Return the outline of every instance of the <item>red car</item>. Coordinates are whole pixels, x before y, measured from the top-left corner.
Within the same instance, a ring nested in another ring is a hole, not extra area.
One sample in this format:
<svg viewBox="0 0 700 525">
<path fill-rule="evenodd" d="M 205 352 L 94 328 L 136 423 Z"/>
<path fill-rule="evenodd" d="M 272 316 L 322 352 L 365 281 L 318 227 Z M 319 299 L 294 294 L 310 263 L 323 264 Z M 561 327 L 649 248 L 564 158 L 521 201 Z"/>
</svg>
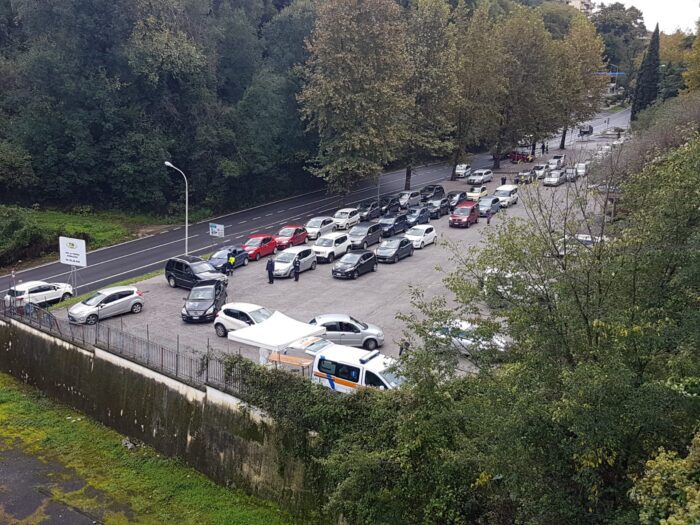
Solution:
<svg viewBox="0 0 700 525">
<path fill-rule="evenodd" d="M 257 261 L 263 256 L 274 254 L 277 252 L 277 243 L 274 237 L 270 234 L 252 234 L 248 238 L 242 246 L 249 256 L 249 259 Z"/>
<path fill-rule="evenodd" d="M 303 226 L 297 225 L 286 225 L 281 228 L 275 239 L 277 244 L 277 248 L 281 250 L 293 246 L 306 243 L 307 242 L 308 234 L 307 230 Z"/>
<path fill-rule="evenodd" d="M 454 209 L 449 218 L 449 227 L 464 227 L 469 228 L 470 225 L 478 223 L 479 215 L 478 205 L 475 201 L 461 204 Z"/>
<path fill-rule="evenodd" d="M 518 151 L 512 151 L 510 154 L 510 160 L 512 163 L 527 162 L 531 162 L 535 159 L 530 153 L 526 153 Z"/>
</svg>

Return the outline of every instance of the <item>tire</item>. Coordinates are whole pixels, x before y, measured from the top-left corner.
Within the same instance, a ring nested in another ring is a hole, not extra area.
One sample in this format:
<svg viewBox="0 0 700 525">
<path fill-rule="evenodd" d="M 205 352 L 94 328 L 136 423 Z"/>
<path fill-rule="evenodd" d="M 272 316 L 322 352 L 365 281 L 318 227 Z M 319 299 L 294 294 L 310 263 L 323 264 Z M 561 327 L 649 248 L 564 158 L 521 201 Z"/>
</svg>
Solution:
<svg viewBox="0 0 700 525">
<path fill-rule="evenodd" d="M 214 326 L 216 334 L 219 337 L 226 337 L 228 332 L 226 328 L 225 328 L 222 324 L 218 323 Z"/>
<path fill-rule="evenodd" d="M 168 277 L 168 283 L 171 288 L 176 288 L 177 284 L 175 279 L 172 275 Z"/>
<path fill-rule="evenodd" d="M 372 272 L 376 272 L 378 268 L 378 264 L 379 263 L 375 262 L 372 268 Z"/>
<path fill-rule="evenodd" d="M 98 316 L 96 314 L 92 314 L 86 318 L 86 324 L 89 325 L 94 325 L 96 324 L 98 320 Z"/>
<path fill-rule="evenodd" d="M 259 261 L 260 259 L 260 253 L 258 253 L 260 252 L 256 253 L 255 257 L 255 261 Z"/>
<path fill-rule="evenodd" d="M 60 300 L 61 301 L 65 301 L 73 296 L 71 294 L 67 292 L 63 294 Z"/>
<path fill-rule="evenodd" d="M 331 263 L 333 262 L 335 257 L 333 252 L 330 252 L 328 256 L 328 262 Z"/>
<path fill-rule="evenodd" d="M 364 251 L 365 249 L 366 251 L 368 244 L 367 246 L 367 242 L 365 241 L 362 246 Z"/>
<path fill-rule="evenodd" d="M 140 313 L 142 310 L 143 309 L 143 305 L 140 303 L 135 303 L 131 308 L 131 313 L 136 314 Z"/>
<path fill-rule="evenodd" d="M 359 278 L 359 273 L 356 269 L 352 275 L 352 279 L 355 280 Z"/>
<path fill-rule="evenodd" d="M 376 340 L 374 339 L 367 339 L 363 345 L 363 347 L 367 350 L 371 351 L 376 349 L 378 345 Z"/>
<path fill-rule="evenodd" d="M 242 265 L 245 266 L 247 266 L 249 262 L 249 258 L 246 257 L 243 261 Z"/>
<path fill-rule="evenodd" d="M 393 259 L 393 263 L 397 263 L 399 262 L 399 258 L 398 254 L 396 254 Z"/>
<path fill-rule="evenodd" d="M 274 247 L 273 250 L 272 255 L 275 255 L 276 254 L 278 250 L 277 251 L 277 247 Z"/>
<path fill-rule="evenodd" d="M 424 248 L 424 244 L 422 241 L 419 246 L 419 249 L 423 249 Z"/>
<path fill-rule="evenodd" d="M 303 244 L 307 244 L 308 240 L 308 237 L 305 237 L 303 241 Z"/>
<path fill-rule="evenodd" d="M 466 229 L 469 229 L 470 225 L 469 220 L 467 220 L 466 225 Z"/>
<path fill-rule="evenodd" d="M 313 261 L 310 268 L 311 270 L 315 270 L 317 265 L 317 262 L 315 261 Z"/>
<path fill-rule="evenodd" d="M 413 256 L 414 252 L 414 248 L 412 246 L 409 252 L 409 257 Z"/>
</svg>

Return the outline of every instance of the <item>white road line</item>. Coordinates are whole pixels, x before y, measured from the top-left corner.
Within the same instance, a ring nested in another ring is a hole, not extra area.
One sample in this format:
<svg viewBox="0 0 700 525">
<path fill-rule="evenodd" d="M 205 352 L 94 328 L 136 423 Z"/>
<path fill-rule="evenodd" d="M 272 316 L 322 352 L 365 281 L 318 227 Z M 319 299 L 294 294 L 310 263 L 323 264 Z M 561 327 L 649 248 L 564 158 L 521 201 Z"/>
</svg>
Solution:
<svg viewBox="0 0 700 525">
<path fill-rule="evenodd" d="M 272 213 L 269 213 L 265 214 L 265 216 L 270 216 L 274 214 Z"/>
<path fill-rule="evenodd" d="M 261 218 L 260 216 L 256 217 L 255 217 L 251 220 L 253 221 L 257 220 Z"/>
<path fill-rule="evenodd" d="M 248 222 L 247 220 L 246 220 L 239 221 L 239 224 L 244 224 Z"/>
</svg>

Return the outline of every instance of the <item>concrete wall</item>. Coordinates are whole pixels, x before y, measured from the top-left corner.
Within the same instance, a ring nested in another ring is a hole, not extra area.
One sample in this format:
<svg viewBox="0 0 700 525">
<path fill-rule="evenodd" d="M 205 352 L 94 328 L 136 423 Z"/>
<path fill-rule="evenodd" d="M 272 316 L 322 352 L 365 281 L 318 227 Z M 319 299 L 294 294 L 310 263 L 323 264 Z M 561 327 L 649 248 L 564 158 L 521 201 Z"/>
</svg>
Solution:
<svg viewBox="0 0 700 525">
<path fill-rule="evenodd" d="M 179 457 L 220 484 L 242 488 L 252 494 L 278 502 L 297 514 L 310 517 L 319 506 L 319 497 L 306 481 L 312 478 L 302 461 L 292 455 L 284 444 L 284 435 L 271 420 L 234 397 L 212 388 L 197 389 L 97 348 L 82 349 L 33 328 L 11 320 L 7 322 L 0 320 L 0 371 L 6 372 L 46 393 L 50 397 L 75 408 L 121 433 L 143 441 L 165 454 Z"/>
</svg>

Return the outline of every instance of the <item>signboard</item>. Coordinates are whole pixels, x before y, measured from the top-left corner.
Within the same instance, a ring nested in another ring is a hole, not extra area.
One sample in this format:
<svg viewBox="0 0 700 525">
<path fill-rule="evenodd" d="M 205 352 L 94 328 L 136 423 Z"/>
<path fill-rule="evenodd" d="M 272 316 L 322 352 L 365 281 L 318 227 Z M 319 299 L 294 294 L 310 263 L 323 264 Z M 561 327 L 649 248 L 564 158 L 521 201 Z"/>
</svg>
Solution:
<svg viewBox="0 0 700 525">
<path fill-rule="evenodd" d="M 67 265 L 85 267 L 87 266 L 86 255 L 86 244 L 84 240 L 65 237 L 60 236 L 59 240 L 60 262 Z"/>
<path fill-rule="evenodd" d="M 209 232 L 210 236 L 217 237 L 224 237 L 224 225 L 221 224 L 209 223 Z"/>
</svg>

